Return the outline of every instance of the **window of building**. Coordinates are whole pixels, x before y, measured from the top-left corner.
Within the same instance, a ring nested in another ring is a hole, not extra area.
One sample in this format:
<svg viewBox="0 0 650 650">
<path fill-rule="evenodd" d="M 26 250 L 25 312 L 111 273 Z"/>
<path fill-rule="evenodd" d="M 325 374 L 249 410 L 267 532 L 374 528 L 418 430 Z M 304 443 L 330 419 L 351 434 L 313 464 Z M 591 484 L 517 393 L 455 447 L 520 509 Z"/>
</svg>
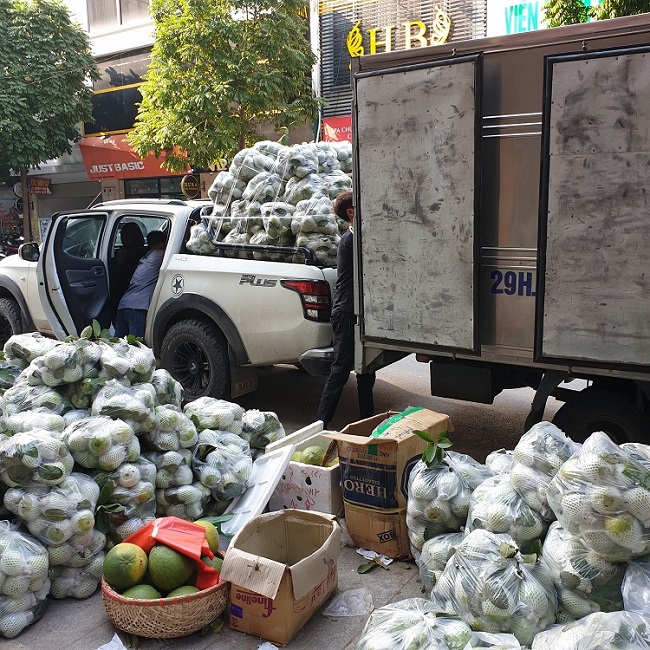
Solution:
<svg viewBox="0 0 650 650">
<path fill-rule="evenodd" d="M 152 198 L 175 199 L 185 199 L 180 186 L 181 176 L 176 177 L 169 177 L 138 179 L 128 179 L 124 181 L 124 193 L 126 198 Z"/>
<path fill-rule="evenodd" d="M 91 34 L 134 23 L 142 22 L 148 18 L 149 0 L 86 0 L 89 26 L 89 31 Z"/>
</svg>

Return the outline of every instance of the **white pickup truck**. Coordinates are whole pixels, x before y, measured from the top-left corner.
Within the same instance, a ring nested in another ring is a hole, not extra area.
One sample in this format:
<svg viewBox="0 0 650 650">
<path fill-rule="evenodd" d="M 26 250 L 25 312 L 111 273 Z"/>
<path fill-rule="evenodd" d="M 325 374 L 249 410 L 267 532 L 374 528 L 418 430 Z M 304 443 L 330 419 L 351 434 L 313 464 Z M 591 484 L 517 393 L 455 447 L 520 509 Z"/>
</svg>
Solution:
<svg viewBox="0 0 650 650">
<path fill-rule="evenodd" d="M 32 243 L 22 245 L 18 254 L 0 261 L 0 346 L 13 334 L 34 331 L 61 339 L 79 332 L 94 319 L 107 328 L 139 259 L 146 253 L 146 233 L 161 229 L 169 234 L 160 274 L 148 313 L 145 340 L 162 364 L 183 386 L 189 400 L 202 396 L 235 397 L 257 388 L 256 368 L 278 364 L 299 364 L 312 374 L 323 374 L 331 361 L 330 296 L 336 273 L 334 268 L 321 268 L 314 263 L 307 249 L 272 249 L 278 259 L 278 250 L 284 251 L 292 262 L 265 261 L 259 247 L 251 247 L 250 259 L 245 259 L 247 246 L 217 245 L 214 256 L 194 255 L 186 247 L 192 225 L 201 222 L 201 213 L 210 210 L 209 202 L 170 200 L 122 200 L 103 203 L 81 212 L 58 213 L 53 216 L 42 246 Z M 235 248 L 240 258 L 232 257 Z"/>
</svg>

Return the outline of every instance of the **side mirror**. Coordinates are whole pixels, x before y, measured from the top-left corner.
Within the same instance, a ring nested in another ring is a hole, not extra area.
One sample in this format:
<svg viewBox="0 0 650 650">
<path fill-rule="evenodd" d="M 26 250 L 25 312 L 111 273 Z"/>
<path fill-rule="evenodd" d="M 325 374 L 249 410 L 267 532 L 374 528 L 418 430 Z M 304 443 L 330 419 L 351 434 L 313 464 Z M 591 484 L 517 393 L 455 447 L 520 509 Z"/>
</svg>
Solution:
<svg viewBox="0 0 650 650">
<path fill-rule="evenodd" d="M 40 254 L 39 247 L 37 243 L 33 242 L 28 242 L 30 243 L 21 244 L 18 249 L 18 256 L 25 261 L 31 262 L 35 262 L 39 260 Z"/>
</svg>

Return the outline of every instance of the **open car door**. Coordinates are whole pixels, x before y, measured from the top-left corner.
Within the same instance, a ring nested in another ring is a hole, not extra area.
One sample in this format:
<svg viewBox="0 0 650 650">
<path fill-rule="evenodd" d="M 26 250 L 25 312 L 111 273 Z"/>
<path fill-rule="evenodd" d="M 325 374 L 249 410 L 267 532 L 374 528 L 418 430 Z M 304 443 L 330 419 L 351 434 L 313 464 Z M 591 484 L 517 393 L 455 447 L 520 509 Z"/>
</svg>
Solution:
<svg viewBox="0 0 650 650">
<path fill-rule="evenodd" d="M 106 261 L 102 257 L 102 241 L 109 214 L 94 212 L 62 215 L 54 219 L 47 237 L 51 243 L 47 248 L 47 253 L 40 258 L 38 270 L 40 298 L 55 335 L 61 339 L 70 334 L 77 334 L 95 318 L 104 327 L 110 326 L 109 293 Z"/>
</svg>

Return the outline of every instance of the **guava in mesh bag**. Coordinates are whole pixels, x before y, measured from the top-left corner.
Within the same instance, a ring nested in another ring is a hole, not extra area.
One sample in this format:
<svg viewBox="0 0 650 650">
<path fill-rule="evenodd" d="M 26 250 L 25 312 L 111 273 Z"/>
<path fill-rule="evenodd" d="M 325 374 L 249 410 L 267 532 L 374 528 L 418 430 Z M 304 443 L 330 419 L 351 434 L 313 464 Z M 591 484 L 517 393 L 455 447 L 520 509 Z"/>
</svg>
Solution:
<svg viewBox="0 0 650 650">
<path fill-rule="evenodd" d="M 522 646 L 514 635 L 505 633 L 473 632 L 469 642 L 462 650 L 477 650 L 481 649 L 502 650 L 527 650 Z"/>
<path fill-rule="evenodd" d="M 548 503 L 547 496 L 548 485 L 562 465 L 567 459 L 580 449 L 581 445 L 571 440 L 556 426 L 548 422 L 539 422 L 523 435 L 515 447 L 513 454 L 513 461 L 510 476 L 511 484 L 529 506 L 539 513 L 546 521 L 553 521 L 555 516 Z"/>
<path fill-rule="evenodd" d="M 206 226 L 201 223 L 191 227 L 190 232 L 190 236 L 186 244 L 187 251 L 199 255 L 217 255 L 218 253 L 213 243 L 206 227 Z"/>
<path fill-rule="evenodd" d="M 635 612 L 641 614 L 645 614 L 650 611 L 650 556 L 628 561 L 627 565 L 622 565 L 626 568 L 621 589 L 624 607 L 625 611 Z"/>
<path fill-rule="evenodd" d="M 627 450 L 617 445 L 603 432 L 595 432 L 586 440 L 581 449 L 564 463 L 548 486 L 548 502 L 563 528 L 580 539 L 589 548 L 605 559 L 614 562 L 620 562 L 650 554 L 650 469 Z"/>
<path fill-rule="evenodd" d="M 334 172 L 340 172 L 341 165 L 338 158 L 336 149 L 328 142 L 319 142 L 314 144 L 319 165 L 318 172 L 321 174 L 330 174 Z"/>
<path fill-rule="evenodd" d="M 293 176 L 287 181 L 282 200 L 292 204 L 297 205 L 303 201 L 309 201 L 318 198 L 323 198 L 329 201 L 327 184 L 318 174 L 313 173 L 304 177 L 300 177 Z"/>
<path fill-rule="evenodd" d="M 423 546 L 417 562 L 423 587 L 429 595 L 430 594 L 445 567 L 448 560 L 454 554 L 456 549 L 464 537 L 464 533 L 458 532 L 456 533 L 447 533 L 438 535 L 426 541 Z"/>
<path fill-rule="evenodd" d="M 274 168 L 284 179 L 289 179 L 293 177 L 303 178 L 309 175 L 316 175 L 318 171 L 319 167 L 318 157 L 314 148 L 306 144 L 297 144 L 282 150 L 278 153 Z"/>
<path fill-rule="evenodd" d="M 596 612 L 588 615 L 576 621 L 563 625 L 555 625 L 537 635 L 532 644 L 532 650 L 647 650 L 650 646 L 650 617 L 636 613 L 624 611 L 617 612 Z"/>
<path fill-rule="evenodd" d="M 151 383 L 155 391 L 155 401 L 156 405 L 166 405 L 173 406 L 178 408 L 182 408 L 183 392 L 182 385 L 165 369 L 159 369 L 154 372 Z"/>
<path fill-rule="evenodd" d="M 77 568 L 65 566 L 55 566 L 50 568 L 49 574 L 51 582 L 50 593 L 53 598 L 58 599 L 70 598 L 83 599 L 90 597 L 97 589 L 103 574 L 103 565 L 105 554 L 102 550 L 87 566 Z"/>
<path fill-rule="evenodd" d="M 93 416 L 106 416 L 116 419 L 120 419 L 129 424 L 137 435 L 152 431 L 156 425 L 154 412 L 156 393 L 151 383 L 134 383 L 130 387 L 116 380 L 111 380 L 98 392 L 92 405 L 91 411 Z"/>
<path fill-rule="evenodd" d="M 465 623 L 457 619 L 446 617 L 431 601 L 420 598 L 409 598 L 378 608 L 371 614 L 366 623 L 356 646 L 356 650 L 462 650 L 470 639 L 472 631 Z"/>
<path fill-rule="evenodd" d="M 32 361 L 62 343 L 56 340 L 42 335 L 36 332 L 31 333 L 12 335 L 6 342 L 3 347 L 3 351 L 5 358 L 25 367 Z"/>
<path fill-rule="evenodd" d="M 4 422 L 6 435 L 11 436 L 24 431 L 29 431 L 35 429 L 42 429 L 54 434 L 62 432 L 65 427 L 65 421 L 64 417 L 45 409 L 37 409 L 24 412 L 7 417 Z"/>
<path fill-rule="evenodd" d="M 205 507 L 211 495 L 211 490 L 200 482 L 163 489 L 156 489 L 156 510 L 157 516 L 175 516 L 185 520 L 194 521 L 203 516 Z"/>
<path fill-rule="evenodd" d="M 597 611 L 613 611 L 623 609 L 621 587 L 625 573 L 625 564 L 608 562 L 586 547 L 580 540 L 564 530 L 558 522 L 552 522 L 543 545 L 543 554 L 551 571 L 552 578 L 557 590 L 559 613 L 563 613 L 562 620 L 574 620 Z"/>
<path fill-rule="evenodd" d="M 508 475 L 498 475 L 488 479 L 476 488 L 471 497 L 467 519 L 466 530 L 484 529 L 496 533 L 506 533 L 512 536 L 518 546 L 527 551 L 534 540 L 543 539 L 548 528 L 548 524 L 537 511 L 531 508 L 515 490 L 511 484 Z"/>
<path fill-rule="evenodd" d="M 485 461 L 485 465 L 496 475 L 505 474 L 509 474 L 513 463 L 513 451 L 502 448 L 494 451 L 488 454 Z"/>
<path fill-rule="evenodd" d="M 338 244 L 340 239 L 338 235 L 333 236 L 311 233 L 305 235 L 301 234 L 296 237 L 296 247 L 305 248 L 309 250 L 318 265 L 326 267 L 335 267 L 337 263 Z"/>
<path fill-rule="evenodd" d="M 52 486 L 60 483 L 66 479 L 72 471 L 74 464 L 73 458 L 63 441 L 53 436 L 50 432 L 40 429 L 35 429 L 15 434 L 0 443 L 0 480 L 9 487 L 22 487 L 34 485 Z"/>
<path fill-rule="evenodd" d="M 99 372 L 99 362 L 102 350 L 99 345 L 86 339 L 76 339 L 76 340 L 56 346 L 44 354 L 34 359 L 24 371 L 25 378 L 29 384 L 34 386 L 43 385 L 54 387 L 77 382 L 86 377 L 96 377 Z"/>
<path fill-rule="evenodd" d="M 91 417 L 90 409 L 74 409 L 69 411 L 68 411 L 63 415 L 64 425 L 64 429 L 71 425 L 72 423 Z"/>
<path fill-rule="evenodd" d="M 264 261 L 286 261 L 290 262 L 290 255 L 280 252 L 274 251 L 271 247 L 280 246 L 279 242 L 269 237 L 266 232 L 260 231 L 251 237 L 250 244 L 259 247 L 261 249 L 253 251 L 253 259 Z"/>
<path fill-rule="evenodd" d="M 8 389 L 4 394 L 4 411 L 6 416 L 10 416 L 32 410 L 37 409 L 43 409 L 58 414 L 62 414 L 71 408 L 70 402 L 57 389 L 45 386 L 30 386 L 26 381 L 22 373 L 12 388 Z"/>
<path fill-rule="evenodd" d="M 630 454 L 635 460 L 637 460 L 650 469 L 650 446 L 642 443 L 631 442 L 621 444 L 620 447 Z"/>
<path fill-rule="evenodd" d="M 342 192 L 352 190 L 352 180 L 347 174 L 339 170 L 335 170 L 321 177 L 327 186 L 327 194 L 330 199 L 333 200 Z"/>
<path fill-rule="evenodd" d="M 72 384 L 64 385 L 60 386 L 58 390 L 64 395 L 74 409 L 90 409 L 97 394 L 105 384 L 107 380 L 104 378 L 84 378 L 79 381 Z"/>
<path fill-rule="evenodd" d="M 316 233 L 327 235 L 338 235 L 339 229 L 333 209 L 331 200 L 323 196 L 308 200 L 300 201 L 297 205 L 293 216 L 292 225 L 292 230 L 295 235 L 303 234 Z"/>
<path fill-rule="evenodd" d="M 189 449 L 180 449 L 177 451 L 167 451 L 161 452 L 157 451 L 145 452 L 144 457 L 154 464 L 156 468 L 155 484 L 156 488 L 167 488 L 190 484 L 194 482 L 194 476 L 192 470 L 192 451 Z"/>
<path fill-rule="evenodd" d="M 0 358 L 0 390 L 5 390 L 11 388 L 22 371 L 25 365 L 6 360 Z"/>
<path fill-rule="evenodd" d="M 207 429 L 200 432 L 197 446 L 194 453 L 193 462 L 193 469 L 195 474 L 204 485 L 210 489 L 214 498 L 221 501 L 230 500 L 244 493 L 248 486 L 248 481 L 252 473 L 252 457 L 249 443 L 235 434 L 222 431 L 216 431 Z"/>
<path fill-rule="evenodd" d="M 89 476 L 76 472 L 57 485 L 44 487 L 32 486 L 10 489 L 5 496 L 6 507 L 17 515 L 33 535 L 47 546 L 62 544 L 75 535 L 82 535 L 92 531 L 95 524 L 94 512 L 99 495 L 99 487 Z"/>
<path fill-rule="evenodd" d="M 267 445 L 280 439 L 286 436 L 285 430 L 276 413 L 268 411 L 261 411 L 257 409 L 250 409 L 245 412 L 242 419 L 242 430 L 241 437 L 249 442 L 251 448 L 258 449 L 265 449 Z"/>
<path fill-rule="evenodd" d="M 192 421 L 199 431 L 206 429 L 210 429 L 229 432 L 237 434 L 241 434 L 243 425 L 241 421 L 246 410 L 235 403 L 210 397 L 201 397 L 185 405 L 184 412 Z"/>
<path fill-rule="evenodd" d="M 337 153 L 337 157 L 341 166 L 341 171 L 348 173 L 352 172 L 353 163 L 352 158 L 352 146 L 350 142 L 346 141 L 339 142 L 332 142 L 331 144 Z"/>
<path fill-rule="evenodd" d="M 132 383 L 142 383 L 150 381 L 156 368 L 156 361 L 152 349 L 138 341 L 130 343 L 125 339 L 120 339 L 116 342 L 109 343 L 101 342 L 102 354 L 100 361 L 101 367 L 100 376 L 109 379 L 115 379 L 127 380 Z"/>
<path fill-rule="evenodd" d="M 208 191 L 209 198 L 216 204 L 220 204 L 228 207 L 232 201 L 241 199 L 243 192 L 247 185 L 246 181 L 242 179 L 238 179 L 228 171 L 220 171 L 217 175 Z"/>
<path fill-rule="evenodd" d="M 103 550 L 106 543 L 106 535 L 95 528 L 87 532 L 75 534 L 63 543 L 56 545 L 47 545 L 50 567 L 57 566 L 62 566 L 76 568 L 82 568 L 88 566 Z"/>
<path fill-rule="evenodd" d="M 261 207 L 264 229 L 267 235 L 279 246 L 292 246 L 295 242 L 295 237 L 291 229 L 292 216 L 295 211 L 295 207 L 287 203 L 278 202 L 263 203 Z"/>
<path fill-rule="evenodd" d="M 166 406 L 155 406 L 155 426 L 153 430 L 142 435 L 150 449 L 156 451 L 175 451 L 185 448 L 192 448 L 197 444 L 198 436 L 196 428 L 188 416 L 183 413 L 178 407 Z"/>
<path fill-rule="evenodd" d="M 281 194 L 284 183 L 283 179 L 276 173 L 270 172 L 262 172 L 249 181 L 242 195 L 242 199 L 263 203 L 267 201 L 274 201 Z"/>
<path fill-rule="evenodd" d="M 87 469 L 116 470 L 122 463 L 135 461 L 140 455 L 140 444 L 133 431 L 132 427 L 125 421 L 105 416 L 92 416 L 85 419 L 74 422 L 63 431 L 62 438 L 77 464 Z"/>
<path fill-rule="evenodd" d="M 494 633 L 503 632 L 514 634 L 522 645 L 530 645 L 536 634 L 555 622 L 557 605 L 556 594 L 549 569 L 542 556 L 521 554 L 513 538 L 506 534 L 498 534 L 478 529 L 469 533 L 458 546 L 455 553 L 445 567 L 433 590 L 431 600 L 445 611 L 458 615 L 474 630 Z"/>
<path fill-rule="evenodd" d="M 48 555 L 45 547 L 30 535 L 19 530 L 17 526 L 7 521 L 0 521 L 0 636 L 7 638 L 14 638 L 27 626 L 40 619 L 45 609 L 50 588 Z"/>
<path fill-rule="evenodd" d="M 252 148 L 244 148 L 236 153 L 229 168 L 230 173 L 239 180 L 249 181 L 261 172 L 268 172 L 273 171 L 275 163 L 273 158 Z"/>
<path fill-rule="evenodd" d="M 421 549 L 425 541 L 442 533 L 457 532 L 465 525 L 472 493 L 477 486 L 492 475 L 491 471 L 468 456 L 450 451 L 439 456 L 436 460 L 429 465 L 423 460 L 418 461 L 411 472 L 409 480 L 406 523 L 407 523 L 412 550 L 416 555 Z"/>
<path fill-rule="evenodd" d="M 268 140 L 257 141 L 253 146 L 253 149 L 276 160 L 281 153 L 287 149 L 287 147 L 279 142 Z"/>
<path fill-rule="evenodd" d="M 97 528 L 109 536 L 109 540 L 118 543 L 140 528 L 156 515 L 155 492 L 156 466 L 144 457 L 139 457 L 136 461 L 125 463 L 113 471 L 95 473 L 94 478 L 101 489 L 97 510 Z"/>
</svg>

